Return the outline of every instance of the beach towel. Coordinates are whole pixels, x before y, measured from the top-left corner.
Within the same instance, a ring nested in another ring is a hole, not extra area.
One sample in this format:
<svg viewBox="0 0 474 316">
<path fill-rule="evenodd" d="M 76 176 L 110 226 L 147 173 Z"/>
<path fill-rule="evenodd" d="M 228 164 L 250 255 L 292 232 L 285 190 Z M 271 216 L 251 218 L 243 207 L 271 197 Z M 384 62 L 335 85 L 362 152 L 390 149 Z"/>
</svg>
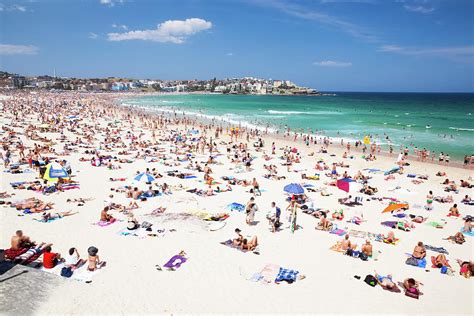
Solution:
<svg viewBox="0 0 474 316">
<path fill-rule="evenodd" d="M 440 223 L 432 221 L 431 222 L 427 222 L 426 224 L 427 226 L 431 226 L 436 228 L 440 228 L 440 229 L 444 228 L 444 225 Z"/>
<path fill-rule="evenodd" d="M 13 249 L 9 248 L 4 251 L 5 257 L 6 259 L 13 260 L 17 257 L 23 254 L 29 250 L 27 248 Z"/>
<path fill-rule="evenodd" d="M 412 256 L 412 255 L 407 253 L 408 257 L 405 263 L 408 265 L 410 265 L 421 268 L 426 268 L 426 259 L 417 259 Z"/>
<path fill-rule="evenodd" d="M 42 220 L 43 219 L 38 219 L 34 218 L 33 220 L 43 223 L 50 223 L 59 219 L 64 218 L 62 217 L 53 217 L 55 218 L 50 218 L 46 221 Z"/>
<path fill-rule="evenodd" d="M 280 282 L 285 281 L 291 284 L 291 283 L 295 282 L 300 271 L 288 269 L 280 267 L 279 273 L 278 274 L 275 280 L 275 283 L 279 283 Z"/>
<path fill-rule="evenodd" d="M 92 223 L 92 225 L 96 225 L 101 227 L 105 227 L 110 225 L 116 222 L 116 220 L 111 222 L 103 221 L 99 221 L 95 223 Z"/>
<path fill-rule="evenodd" d="M 234 202 L 232 203 L 227 206 L 227 210 L 228 208 L 229 210 L 233 211 L 235 210 L 239 212 L 243 212 L 245 210 L 245 206 L 241 204 Z"/>
<path fill-rule="evenodd" d="M 187 261 L 187 258 L 184 257 L 179 255 L 176 255 L 174 256 L 168 260 L 168 262 L 164 264 L 164 267 L 171 269 L 176 269 L 178 268 Z"/>
<path fill-rule="evenodd" d="M 342 253 L 346 252 L 341 248 L 341 244 L 342 243 L 338 242 L 337 243 L 330 247 L 329 249 L 333 251 Z"/>
<path fill-rule="evenodd" d="M 465 235 L 470 236 L 474 236 L 474 231 L 468 232 L 464 231 L 464 229 L 459 230 Z"/>
<path fill-rule="evenodd" d="M 329 232 L 332 234 L 335 234 L 339 236 L 342 236 L 346 234 L 346 231 L 342 229 L 337 229 L 337 228 Z"/>
<path fill-rule="evenodd" d="M 382 224 L 380 225 L 386 226 L 392 228 L 396 228 L 398 224 L 398 221 L 385 221 L 380 223 Z"/>
<path fill-rule="evenodd" d="M 364 231 L 355 230 L 351 229 L 348 234 L 353 237 L 358 238 L 366 238 L 368 235 L 368 233 Z"/>
<path fill-rule="evenodd" d="M 444 254 L 449 255 L 448 251 L 445 248 L 441 247 L 436 247 L 429 245 L 425 245 L 425 248 L 428 250 L 434 251 L 440 253 Z"/>
<path fill-rule="evenodd" d="M 249 251 L 244 249 L 243 249 L 238 246 L 236 246 L 234 245 L 232 240 L 230 239 L 220 243 L 221 244 L 228 247 L 238 250 L 245 253 Z M 252 252 L 255 254 L 260 254 L 258 250 L 256 249 L 255 248 Z"/>
</svg>

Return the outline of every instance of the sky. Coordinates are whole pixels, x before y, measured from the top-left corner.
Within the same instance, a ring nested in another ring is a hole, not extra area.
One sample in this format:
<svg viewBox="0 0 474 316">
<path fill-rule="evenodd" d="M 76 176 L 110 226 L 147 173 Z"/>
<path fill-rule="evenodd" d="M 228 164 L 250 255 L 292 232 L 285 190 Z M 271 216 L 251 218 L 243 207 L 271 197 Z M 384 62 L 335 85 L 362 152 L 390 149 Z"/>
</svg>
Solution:
<svg viewBox="0 0 474 316">
<path fill-rule="evenodd" d="M 201 0 L 0 0 L 0 70 L 28 75 L 56 74 L 63 77 L 103 77 L 116 76 L 141 79 L 204 79 L 252 76 L 262 78 L 291 80 L 297 84 L 324 91 L 425 92 L 474 92 L 474 1 L 468 0 Z"/>
</svg>

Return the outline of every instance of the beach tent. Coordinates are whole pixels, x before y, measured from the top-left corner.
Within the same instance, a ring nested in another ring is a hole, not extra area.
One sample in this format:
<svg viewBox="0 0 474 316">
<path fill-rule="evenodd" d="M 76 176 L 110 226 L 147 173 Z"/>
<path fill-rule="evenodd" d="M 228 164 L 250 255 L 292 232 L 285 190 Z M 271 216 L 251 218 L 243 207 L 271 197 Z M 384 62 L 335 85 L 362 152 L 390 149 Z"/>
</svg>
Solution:
<svg viewBox="0 0 474 316">
<path fill-rule="evenodd" d="M 284 191 L 290 194 L 294 194 L 298 195 L 300 194 L 304 194 L 304 189 L 300 184 L 294 183 L 290 183 L 292 184 L 289 184 L 284 187 Z"/>
<path fill-rule="evenodd" d="M 348 193 L 350 189 L 350 183 L 355 181 L 349 178 L 343 178 L 338 180 L 337 179 L 336 185 L 339 189 Z"/>
<path fill-rule="evenodd" d="M 136 184 L 145 183 L 150 183 L 156 180 L 154 176 L 148 173 L 140 173 L 134 177 L 134 181 Z"/>
<path fill-rule="evenodd" d="M 69 176 L 67 172 L 59 163 L 54 162 L 47 164 L 46 169 L 43 178 L 44 179 L 50 182 L 57 182 L 59 178 L 68 178 Z"/>
<path fill-rule="evenodd" d="M 392 203 L 388 205 L 382 212 L 383 213 L 391 212 L 400 210 L 404 209 L 408 209 L 409 205 L 405 203 Z"/>
</svg>

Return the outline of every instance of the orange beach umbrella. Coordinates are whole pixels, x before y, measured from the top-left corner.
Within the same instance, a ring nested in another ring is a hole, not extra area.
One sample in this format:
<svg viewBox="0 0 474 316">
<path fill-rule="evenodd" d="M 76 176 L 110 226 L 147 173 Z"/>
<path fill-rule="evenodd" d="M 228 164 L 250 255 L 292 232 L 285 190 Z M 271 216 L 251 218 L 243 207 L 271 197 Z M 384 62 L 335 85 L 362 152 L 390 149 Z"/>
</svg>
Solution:
<svg viewBox="0 0 474 316">
<path fill-rule="evenodd" d="M 395 211 L 403 209 L 408 209 L 409 207 L 409 205 L 408 204 L 400 203 L 393 203 L 389 205 L 381 212 L 383 213 Z"/>
</svg>

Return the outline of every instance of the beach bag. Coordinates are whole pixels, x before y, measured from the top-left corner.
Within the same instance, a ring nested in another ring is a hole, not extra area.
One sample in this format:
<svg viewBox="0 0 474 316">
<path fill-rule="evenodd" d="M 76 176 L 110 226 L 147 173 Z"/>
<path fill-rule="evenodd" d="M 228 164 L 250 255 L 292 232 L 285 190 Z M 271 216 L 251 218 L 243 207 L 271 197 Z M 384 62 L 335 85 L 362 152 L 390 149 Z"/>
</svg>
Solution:
<svg viewBox="0 0 474 316">
<path fill-rule="evenodd" d="M 61 270 L 60 275 L 64 277 L 69 278 L 72 276 L 73 272 L 71 268 L 72 267 L 63 267 Z"/>
<path fill-rule="evenodd" d="M 373 287 L 375 287 L 377 285 L 377 281 L 375 277 L 372 275 L 367 275 L 364 280 L 365 283 Z"/>
<path fill-rule="evenodd" d="M 418 266 L 418 261 L 417 259 L 413 257 L 409 257 L 408 259 L 407 257 L 406 263 L 407 265 Z"/>
</svg>

